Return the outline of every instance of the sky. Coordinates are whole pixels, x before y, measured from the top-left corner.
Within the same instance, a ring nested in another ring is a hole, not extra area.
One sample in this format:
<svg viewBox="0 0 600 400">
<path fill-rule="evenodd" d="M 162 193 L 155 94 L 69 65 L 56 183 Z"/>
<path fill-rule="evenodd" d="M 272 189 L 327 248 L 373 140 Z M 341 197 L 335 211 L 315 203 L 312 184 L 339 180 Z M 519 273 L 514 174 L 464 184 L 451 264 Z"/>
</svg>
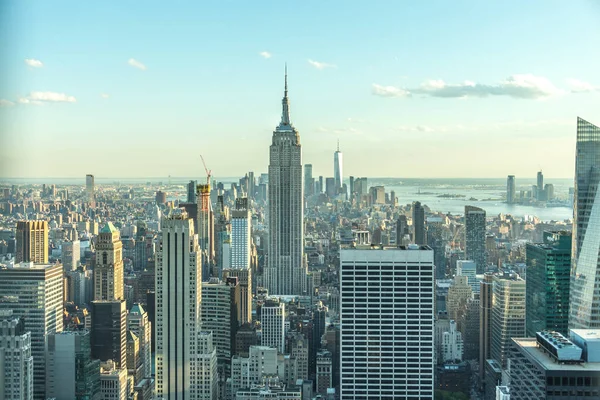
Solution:
<svg viewBox="0 0 600 400">
<path fill-rule="evenodd" d="M 333 155 L 338 139 L 344 156 L 344 175 L 417 178 L 533 176 L 542 168 L 546 177 L 573 178 L 577 116 L 600 125 L 600 23 L 600 2 L 596 1 L 382 1 L 225 1 L 213 2 L 171 1 L 95 1 L 5 0 L 0 5 L 0 177 L 83 177 L 90 173 L 100 177 L 128 177 L 205 176 L 200 157 L 201 153 L 215 176 L 242 176 L 246 171 L 267 172 L 272 132 L 280 120 L 285 62 L 287 66 L 292 124 L 300 131 L 304 162 L 313 164 L 313 175 L 333 176 Z"/>
</svg>

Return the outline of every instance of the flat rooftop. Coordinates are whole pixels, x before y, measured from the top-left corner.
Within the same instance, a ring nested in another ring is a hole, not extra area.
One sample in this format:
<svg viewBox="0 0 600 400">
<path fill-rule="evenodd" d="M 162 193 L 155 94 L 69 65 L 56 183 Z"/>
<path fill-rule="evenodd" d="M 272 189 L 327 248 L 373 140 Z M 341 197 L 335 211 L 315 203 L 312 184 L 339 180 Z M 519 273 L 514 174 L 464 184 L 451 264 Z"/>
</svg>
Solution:
<svg viewBox="0 0 600 400">
<path fill-rule="evenodd" d="M 345 245 L 341 246 L 341 250 L 370 250 L 401 251 L 428 250 L 432 250 L 432 248 L 426 245 L 420 245 L 414 244 L 394 246 L 386 246 L 375 244 L 358 244 L 353 246 L 351 245 Z"/>
<path fill-rule="evenodd" d="M 537 340 L 534 338 L 513 338 L 513 340 L 522 350 L 529 359 L 534 360 L 538 363 L 545 369 L 551 371 L 562 371 L 566 370 L 573 371 L 583 371 L 600 372 L 600 363 L 591 362 L 587 362 L 572 364 L 562 364 L 558 363 L 541 349 L 537 345 Z"/>
</svg>

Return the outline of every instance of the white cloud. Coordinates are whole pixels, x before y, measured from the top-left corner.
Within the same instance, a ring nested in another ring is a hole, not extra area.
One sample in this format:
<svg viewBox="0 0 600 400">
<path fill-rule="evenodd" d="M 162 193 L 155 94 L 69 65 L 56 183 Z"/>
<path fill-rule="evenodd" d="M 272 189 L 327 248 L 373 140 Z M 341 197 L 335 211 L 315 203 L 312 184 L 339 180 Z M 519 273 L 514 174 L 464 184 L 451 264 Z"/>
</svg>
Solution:
<svg viewBox="0 0 600 400">
<path fill-rule="evenodd" d="M 76 98 L 73 96 L 67 95 L 63 93 L 51 92 L 47 92 L 33 91 L 28 96 L 19 98 L 19 103 L 24 104 L 42 104 L 50 102 L 65 102 L 72 103 L 76 102 Z"/>
<path fill-rule="evenodd" d="M 537 99 L 550 97 L 562 94 L 564 91 L 553 85 L 548 79 L 530 74 L 516 74 L 510 76 L 497 84 L 493 85 L 477 83 L 472 81 L 465 81 L 459 84 L 449 84 L 441 80 L 429 80 L 422 83 L 419 87 L 410 89 L 403 88 L 392 86 L 373 85 L 373 94 L 386 97 L 408 97 L 412 94 L 418 94 L 430 97 L 451 98 L 483 97 L 494 96 L 507 96 L 516 98 L 531 99 Z"/>
<path fill-rule="evenodd" d="M 587 82 L 572 78 L 570 78 L 566 80 L 570 88 L 572 93 L 582 93 L 589 92 L 600 91 L 600 87 L 599 86 L 595 86 Z"/>
<path fill-rule="evenodd" d="M 406 97 L 410 96 L 410 92 L 401 88 L 393 86 L 384 86 L 377 84 L 372 84 L 372 90 L 373 94 L 384 97 Z"/>
<path fill-rule="evenodd" d="M 39 60 L 35 59 L 24 59 L 25 62 L 28 66 L 36 68 L 40 68 L 43 67 L 43 63 Z"/>
<path fill-rule="evenodd" d="M 8 100 L 4 99 L 0 99 L 0 107 L 6 107 L 13 106 L 14 104 L 14 103 Z"/>
<path fill-rule="evenodd" d="M 406 132 L 424 132 L 429 133 L 439 131 L 444 131 L 448 130 L 445 127 L 441 128 L 434 128 L 430 126 L 420 125 L 416 125 L 418 126 L 400 126 L 397 128 L 399 131 Z"/>
<path fill-rule="evenodd" d="M 259 53 L 259 55 L 266 59 L 268 59 L 272 57 L 272 54 L 270 52 L 266 51 L 263 51 Z"/>
<path fill-rule="evenodd" d="M 110 97 L 110 95 L 105 93 L 101 93 L 100 96 L 101 97 L 105 99 L 106 99 Z"/>
<path fill-rule="evenodd" d="M 146 66 L 142 63 L 140 61 L 133 59 L 135 58 L 131 58 L 128 60 L 128 64 L 133 67 L 137 68 L 141 70 L 146 70 Z"/>
<path fill-rule="evenodd" d="M 320 62 L 309 59 L 308 62 L 311 65 L 317 69 L 322 70 L 328 68 L 337 68 L 337 66 L 336 65 L 322 62 Z"/>
</svg>

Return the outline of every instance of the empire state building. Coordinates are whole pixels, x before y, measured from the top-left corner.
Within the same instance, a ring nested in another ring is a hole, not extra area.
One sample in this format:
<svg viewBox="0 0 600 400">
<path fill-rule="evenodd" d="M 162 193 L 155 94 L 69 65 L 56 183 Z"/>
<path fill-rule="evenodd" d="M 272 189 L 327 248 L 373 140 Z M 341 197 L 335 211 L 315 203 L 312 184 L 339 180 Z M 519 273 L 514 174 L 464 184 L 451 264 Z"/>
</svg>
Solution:
<svg viewBox="0 0 600 400">
<path fill-rule="evenodd" d="M 269 210 L 269 231 L 268 260 L 264 275 L 265 285 L 271 295 L 300 295 L 305 292 L 307 268 L 304 261 L 303 232 L 303 190 L 302 167 L 302 152 L 299 133 L 290 122 L 288 93 L 287 88 L 287 69 L 286 71 L 284 96 L 282 100 L 282 114 L 281 121 L 273 133 L 270 149 L 269 180 L 268 188 Z"/>
</svg>

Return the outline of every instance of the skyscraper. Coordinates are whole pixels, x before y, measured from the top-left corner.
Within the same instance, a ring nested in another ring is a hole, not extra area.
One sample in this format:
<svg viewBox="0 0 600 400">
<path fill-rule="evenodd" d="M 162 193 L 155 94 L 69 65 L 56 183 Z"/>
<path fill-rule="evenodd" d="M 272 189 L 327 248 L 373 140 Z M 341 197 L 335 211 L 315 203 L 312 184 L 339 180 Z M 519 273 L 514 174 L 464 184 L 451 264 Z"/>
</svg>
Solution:
<svg viewBox="0 0 600 400">
<path fill-rule="evenodd" d="M 515 176 L 513 175 L 508 175 L 507 182 L 507 191 L 506 200 L 508 204 L 514 204 L 515 200 L 516 189 Z"/>
<path fill-rule="evenodd" d="M 122 243 L 120 239 L 120 233 L 111 222 L 107 222 L 101 230 L 97 238 L 94 271 L 94 300 L 117 300 L 124 299 L 123 287 L 124 283 L 124 269 L 122 255 Z"/>
<path fill-rule="evenodd" d="M 16 244 L 16 254 L 15 263 L 26 262 L 33 262 L 37 264 L 48 264 L 48 221 L 17 221 Z"/>
<path fill-rule="evenodd" d="M 261 308 L 261 324 L 262 330 L 261 345 L 264 346 L 274 347 L 281 353 L 285 353 L 285 304 L 277 300 L 267 300 Z"/>
<path fill-rule="evenodd" d="M 194 232 L 193 221 L 189 219 L 186 212 L 180 209 L 175 209 L 162 222 L 162 233 L 156 258 L 156 393 L 158 397 L 167 400 L 179 398 L 200 399 L 197 388 L 202 371 L 199 367 L 199 342 L 201 303 L 201 253 L 198 243 L 198 237 Z"/>
<path fill-rule="evenodd" d="M 88 202 L 91 207 L 95 207 L 95 180 L 94 175 L 89 174 L 87 175 L 86 176 L 86 190 L 87 198 Z"/>
<path fill-rule="evenodd" d="M 481 390 L 485 383 L 485 374 L 486 360 L 490 359 L 491 355 L 490 349 L 491 345 L 491 330 L 493 290 L 493 282 L 494 276 L 490 273 L 486 273 L 483 280 L 480 283 L 480 317 L 479 321 L 480 325 L 479 334 L 479 379 Z"/>
<path fill-rule="evenodd" d="M 135 304 L 131 309 L 127 315 L 127 329 L 135 334 L 140 339 L 140 356 L 143 367 L 142 372 L 142 377 L 146 378 L 152 376 L 151 335 L 151 325 L 149 321 L 148 314 L 141 304 Z"/>
<path fill-rule="evenodd" d="M 534 337 L 536 333 L 545 330 L 557 331 L 564 335 L 568 335 L 569 294 L 571 257 L 571 232 L 543 232 L 543 243 L 526 243 L 526 263 L 527 267 L 526 274 L 526 332 L 528 337 Z"/>
<path fill-rule="evenodd" d="M 231 259 L 230 266 L 234 269 L 250 269 L 251 237 L 251 214 L 248 205 L 248 198 L 240 198 L 236 200 L 235 209 L 231 211 Z"/>
<path fill-rule="evenodd" d="M 305 196 L 309 196 L 313 194 L 314 190 L 314 180 L 312 175 L 313 171 L 312 164 L 305 164 L 304 167 L 304 192 Z"/>
<path fill-rule="evenodd" d="M 62 245 L 62 252 L 61 259 L 65 271 L 72 271 L 78 268 L 81 255 L 80 254 L 80 240 L 75 240 L 71 242 L 64 242 Z"/>
<path fill-rule="evenodd" d="M 0 310 L 0 399 L 6 399 L 33 400 L 33 358 L 31 352 L 31 333 L 25 330 L 24 319 L 12 315 L 13 314 L 11 309 Z"/>
<path fill-rule="evenodd" d="M 127 310 L 125 300 L 98 300 L 92 302 L 91 307 L 92 324 L 91 331 L 91 349 L 92 357 L 105 362 L 111 360 L 116 364 L 116 368 L 122 369 L 126 369 L 127 323 Z"/>
<path fill-rule="evenodd" d="M 544 180 L 543 173 L 541 170 L 537 172 L 537 192 L 536 196 L 537 200 L 542 201 L 546 200 L 545 199 L 544 186 Z"/>
<path fill-rule="evenodd" d="M 486 261 L 486 248 L 485 244 L 486 236 L 486 211 L 480 208 L 472 206 L 465 206 L 465 255 L 466 259 L 476 261 L 477 273 L 480 274 L 485 271 Z"/>
<path fill-rule="evenodd" d="M 407 218 L 405 215 L 400 215 L 397 221 L 396 226 L 396 244 L 399 245 L 403 244 L 402 241 L 405 236 L 409 234 L 409 230 Z"/>
<path fill-rule="evenodd" d="M 394 248 L 372 249 L 368 246 L 340 250 L 341 339 L 340 370 L 340 398 L 347 400 L 371 398 L 395 398 L 432 399 L 434 394 L 434 278 L 433 252 L 428 246 L 411 245 Z"/>
<path fill-rule="evenodd" d="M 187 186 L 187 203 L 196 203 L 196 193 L 197 181 L 191 179 Z"/>
<path fill-rule="evenodd" d="M 227 278 L 232 277 L 237 277 L 240 289 L 240 312 L 239 317 L 240 325 L 246 323 L 252 322 L 252 294 L 253 290 L 252 281 L 252 269 L 227 269 L 223 271 L 223 280 L 227 281 Z"/>
<path fill-rule="evenodd" d="M 212 205 L 210 199 L 210 183 L 207 178 L 207 184 L 198 184 L 197 189 L 198 213 L 197 221 L 198 229 L 198 243 L 202 254 L 201 265 L 201 275 L 202 281 L 208 281 L 210 274 L 210 263 L 212 262 L 213 252 L 213 245 L 212 234 L 214 231 L 214 223 Z"/>
<path fill-rule="evenodd" d="M 304 240 L 302 162 L 302 153 L 299 133 L 292 125 L 290 119 L 286 71 L 284 96 L 282 100 L 282 116 L 281 121 L 274 131 L 270 148 L 269 180 L 268 197 L 269 237 L 267 265 L 264 272 L 264 283 L 270 294 L 289 295 L 295 294 L 299 295 L 304 293 L 306 284 L 306 266 L 304 262 Z"/>
<path fill-rule="evenodd" d="M 343 180 L 343 155 L 339 148 L 339 141 L 338 139 L 337 149 L 334 155 L 334 174 L 336 193 L 342 188 Z"/>
<path fill-rule="evenodd" d="M 600 328 L 600 128 L 578 117 L 577 124 L 576 165 L 572 248 L 572 260 L 571 275 L 569 328 Z"/>
<path fill-rule="evenodd" d="M 45 355 L 47 334 L 63 331 L 63 269 L 61 264 L 45 265 L 28 263 L 17 264 L 12 268 L 0 268 L 0 294 L 4 297 L 0 304 L 0 310 L 12 309 L 14 316 L 24 318 L 25 332 L 31 332 L 31 354 L 33 358 L 34 399 L 45 399 L 46 365 L 46 359 Z"/>
<path fill-rule="evenodd" d="M 424 209 L 419 201 L 415 201 L 412 206 L 412 213 L 413 233 L 414 231 L 413 240 L 414 243 L 420 245 L 426 245 L 425 230 L 425 218 Z"/>
</svg>

